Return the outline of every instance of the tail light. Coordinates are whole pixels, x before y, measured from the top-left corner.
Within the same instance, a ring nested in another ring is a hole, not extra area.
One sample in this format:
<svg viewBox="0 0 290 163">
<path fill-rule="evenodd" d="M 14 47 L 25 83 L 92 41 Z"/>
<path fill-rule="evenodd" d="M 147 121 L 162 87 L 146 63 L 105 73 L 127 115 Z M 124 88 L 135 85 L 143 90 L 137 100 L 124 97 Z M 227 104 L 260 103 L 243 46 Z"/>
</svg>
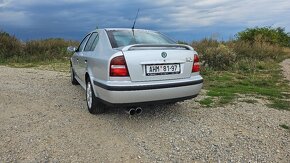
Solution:
<svg viewBox="0 0 290 163">
<path fill-rule="evenodd" d="M 125 58 L 123 57 L 125 56 L 118 56 L 114 58 L 113 58 L 110 63 L 110 76 L 113 77 L 125 77 L 129 76 L 129 74 Z"/>
<path fill-rule="evenodd" d="M 194 60 L 192 68 L 192 72 L 199 72 L 200 71 L 200 67 L 198 55 L 196 53 L 194 56 Z"/>
</svg>

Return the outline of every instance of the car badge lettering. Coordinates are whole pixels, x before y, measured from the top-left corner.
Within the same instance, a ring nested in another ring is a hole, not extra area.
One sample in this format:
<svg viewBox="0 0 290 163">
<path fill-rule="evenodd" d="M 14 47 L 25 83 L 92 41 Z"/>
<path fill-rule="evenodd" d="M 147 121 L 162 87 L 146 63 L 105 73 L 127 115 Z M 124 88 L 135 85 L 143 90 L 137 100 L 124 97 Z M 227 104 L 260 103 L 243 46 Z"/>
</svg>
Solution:
<svg viewBox="0 0 290 163">
<path fill-rule="evenodd" d="M 162 52 L 161 55 L 164 59 L 165 58 L 167 57 L 167 53 L 166 52 Z"/>
<path fill-rule="evenodd" d="M 186 62 L 193 62 L 193 59 L 191 57 L 187 57 L 189 58 L 186 58 Z"/>
</svg>

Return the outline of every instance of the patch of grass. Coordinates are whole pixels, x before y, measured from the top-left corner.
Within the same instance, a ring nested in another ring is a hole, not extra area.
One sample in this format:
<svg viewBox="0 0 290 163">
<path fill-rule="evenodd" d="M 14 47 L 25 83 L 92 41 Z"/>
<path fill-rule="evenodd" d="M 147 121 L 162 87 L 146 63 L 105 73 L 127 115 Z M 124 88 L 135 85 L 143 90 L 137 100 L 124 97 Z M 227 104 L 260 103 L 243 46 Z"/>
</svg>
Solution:
<svg viewBox="0 0 290 163">
<path fill-rule="evenodd" d="M 229 103 L 235 99 L 235 96 L 222 96 L 221 98 L 220 96 L 219 103 L 220 105 L 221 103 L 221 105 Z"/>
<path fill-rule="evenodd" d="M 269 108 L 270 107 L 281 110 L 286 110 L 290 111 L 290 102 L 288 101 L 283 100 L 279 99 L 273 99 L 272 102 L 272 104 L 269 104 Z"/>
<path fill-rule="evenodd" d="M 0 65 L 4 65 L 17 68 L 34 68 L 42 70 L 56 71 L 63 72 L 69 72 L 70 70 L 70 64 L 68 59 L 66 60 L 50 60 L 38 62 L 13 62 L 2 64 Z"/>
<path fill-rule="evenodd" d="M 255 103 L 258 103 L 258 101 L 253 99 L 244 99 L 240 101 L 253 104 Z"/>
<path fill-rule="evenodd" d="M 201 71 L 204 78 L 204 88 L 208 90 L 207 95 L 217 99 L 211 105 L 213 106 L 226 104 L 232 102 L 239 94 L 243 94 L 247 96 L 256 96 L 256 95 L 265 97 L 273 103 L 272 107 L 287 110 L 289 104 L 288 100 L 290 91 L 289 81 L 285 81 L 282 75 L 279 63 L 283 60 L 290 57 L 290 49 L 286 47 L 282 47 L 276 44 L 272 44 L 260 38 L 256 38 L 254 41 L 231 40 L 226 42 L 210 39 L 206 39 L 199 42 L 193 42 L 192 45 L 199 54 L 201 63 L 202 64 Z M 233 58 L 229 58 L 228 64 L 221 68 L 221 67 L 229 53 Z M 219 47 L 224 47 L 221 51 Z M 223 60 L 219 60 L 220 56 Z M 210 48 L 213 51 L 209 51 Z"/>
<path fill-rule="evenodd" d="M 238 69 L 229 71 L 216 71 L 209 69 L 205 69 L 202 73 L 205 80 L 204 84 L 204 88 L 208 90 L 207 95 L 219 99 L 212 105 L 221 105 L 226 104 L 232 102 L 236 98 L 238 94 L 246 94 L 247 96 L 260 95 L 267 97 L 273 104 L 272 107 L 287 110 L 289 110 L 289 104 L 286 100 L 290 91 L 290 88 L 287 81 L 284 80 L 281 71 L 281 69 L 278 63 L 271 60 L 272 61 L 267 61 L 252 63 L 250 64 L 257 66 L 262 64 L 262 70 L 258 68 L 254 68 L 251 66 L 246 70 L 242 69 Z M 269 66 L 263 66 L 267 64 Z"/>
<path fill-rule="evenodd" d="M 212 97 L 209 97 L 205 98 L 199 101 L 200 104 L 206 106 L 207 107 L 211 107 L 214 101 L 213 101 Z"/>
<path fill-rule="evenodd" d="M 280 125 L 279 126 L 287 130 L 290 130 L 290 127 L 288 125 L 284 124 Z"/>
</svg>

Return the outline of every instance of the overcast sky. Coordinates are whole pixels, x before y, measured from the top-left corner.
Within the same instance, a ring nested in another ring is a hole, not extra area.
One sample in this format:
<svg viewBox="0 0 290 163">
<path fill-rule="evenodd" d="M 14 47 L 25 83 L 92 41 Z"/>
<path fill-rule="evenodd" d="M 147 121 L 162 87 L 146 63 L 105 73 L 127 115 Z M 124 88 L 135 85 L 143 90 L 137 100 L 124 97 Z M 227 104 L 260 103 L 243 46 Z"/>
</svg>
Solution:
<svg viewBox="0 0 290 163">
<path fill-rule="evenodd" d="M 131 28 L 138 8 L 140 8 L 139 18 L 136 24 L 136 28 L 143 28 L 157 30 L 167 35 L 176 40 L 191 41 L 213 36 L 225 40 L 234 37 L 234 34 L 248 27 L 263 26 L 283 27 L 290 33 L 290 0 L 153 0 L 70 0 L 0 0 L 0 29 L 15 35 L 22 40 L 37 39 L 56 37 L 61 37 L 67 39 L 72 39 L 81 40 L 84 35 L 98 26 L 99 28 L 114 27 L 120 27 Z"/>
</svg>

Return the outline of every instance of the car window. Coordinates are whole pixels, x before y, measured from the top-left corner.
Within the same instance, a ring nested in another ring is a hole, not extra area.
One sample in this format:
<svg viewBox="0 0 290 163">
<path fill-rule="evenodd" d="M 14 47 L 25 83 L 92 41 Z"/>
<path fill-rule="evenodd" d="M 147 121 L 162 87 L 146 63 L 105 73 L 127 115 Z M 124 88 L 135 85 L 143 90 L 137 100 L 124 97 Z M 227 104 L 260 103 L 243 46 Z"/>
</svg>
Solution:
<svg viewBox="0 0 290 163">
<path fill-rule="evenodd" d="M 175 42 L 163 35 L 157 32 L 144 30 L 135 30 L 133 35 L 133 31 L 129 30 L 109 30 L 107 32 L 112 48 L 114 48 L 126 46 L 134 44 L 174 44 Z"/>
<path fill-rule="evenodd" d="M 99 35 L 97 34 L 96 38 L 95 38 L 91 48 L 91 50 L 92 52 L 95 48 L 99 40 Z"/>
<path fill-rule="evenodd" d="M 98 39 L 98 33 L 95 32 L 93 33 L 92 34 L 87 42 L 86 46 L 85 47 L 84 51 L 93 51 L 97 43 Z"/>
<path fill-rule="evenodd" d="M 88 34 L 82 41 L 79 46 L 77 50 L 75 51 L 79 52 L 84 50 L 83 49 L 88 39 L 90 34 Z"/>
</svg>

